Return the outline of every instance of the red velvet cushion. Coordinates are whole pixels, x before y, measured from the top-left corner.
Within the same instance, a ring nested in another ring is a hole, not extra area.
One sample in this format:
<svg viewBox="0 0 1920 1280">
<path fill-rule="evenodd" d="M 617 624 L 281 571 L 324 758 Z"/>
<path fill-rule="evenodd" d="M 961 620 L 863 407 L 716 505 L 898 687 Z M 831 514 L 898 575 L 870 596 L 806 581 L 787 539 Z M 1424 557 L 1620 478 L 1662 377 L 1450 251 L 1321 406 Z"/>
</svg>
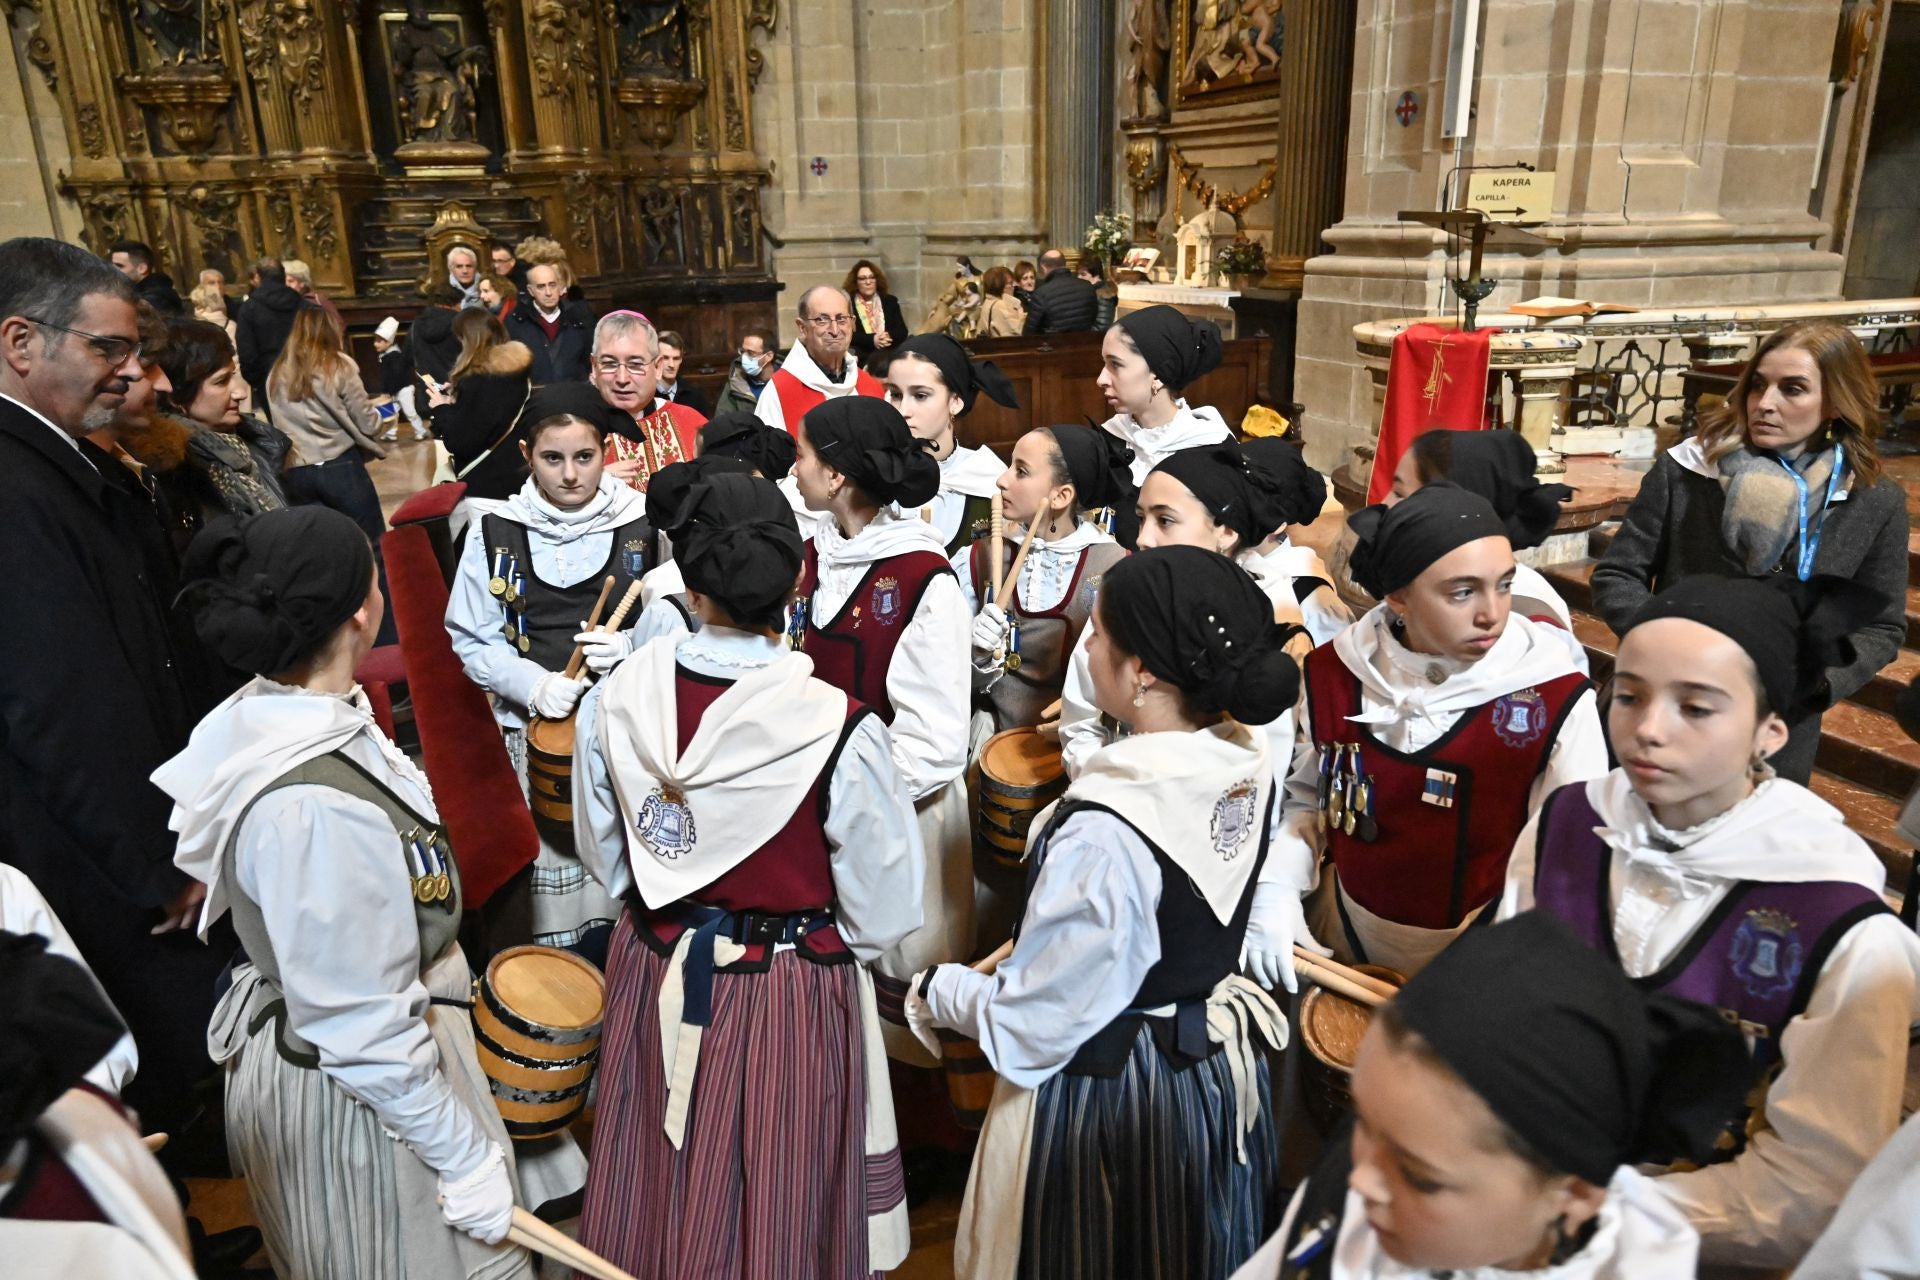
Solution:
<svg viewBox="0 0 1920 1280">
<path fill-rule="evenodd" d="M 464 482 L 450 481 L 434 485 L 409 497 L 391 515 L 389 522 L 394 528 L 407 524 L 447 518 L 464 496 L 467 487 Z"/>
<path fill-rule="evenodd" d="M 486 695 L 469 680 L 453 650 L 443 621 L 449 594 L 426 530 L 415 524 L 392 529 L 382 539 L 391 597 L 424 764 L 442 821 L 446 824 L 461 871 L 466 906 L 477 907 L 537 856 L 539 840 Z"/>
<path fill-rule="evenodd" d="M 389 685 L 406 682 L 406 668 L 401 647 L 396 644 L 375 647 L 359 665 L 354 674 L 356 680 L 362 684 L 377 682 Z"/>
</svg>

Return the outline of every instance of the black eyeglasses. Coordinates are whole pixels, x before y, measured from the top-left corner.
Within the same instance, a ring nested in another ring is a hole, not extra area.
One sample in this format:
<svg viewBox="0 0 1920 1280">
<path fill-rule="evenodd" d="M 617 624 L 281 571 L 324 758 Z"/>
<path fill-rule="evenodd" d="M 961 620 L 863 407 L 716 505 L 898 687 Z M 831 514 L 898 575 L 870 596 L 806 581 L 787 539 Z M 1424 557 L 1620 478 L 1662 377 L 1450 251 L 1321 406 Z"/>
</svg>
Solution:
<svg viewBox="0 0 1920 1280">
<path fill-rule="evenodd" d="M 39 326 L 82 338 L 111 366 L 117 368 L 130 357 L 138 357 L 144 349 L 144 343 L 115 336 L 98 335 L 59 325 L 36 318 L 23 316 L 28 321 Z"/>
</svg>

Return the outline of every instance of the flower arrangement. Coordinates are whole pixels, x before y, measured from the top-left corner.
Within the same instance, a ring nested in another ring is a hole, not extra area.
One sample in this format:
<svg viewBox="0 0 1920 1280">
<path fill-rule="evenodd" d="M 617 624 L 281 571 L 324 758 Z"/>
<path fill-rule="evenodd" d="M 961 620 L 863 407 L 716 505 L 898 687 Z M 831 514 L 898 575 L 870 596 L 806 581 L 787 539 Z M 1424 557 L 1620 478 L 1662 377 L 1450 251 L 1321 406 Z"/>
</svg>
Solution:
<svg viewBox="0 0 1920 1280">
<path fill-rule="evenodd" d="M 1116 212 L 1104 212 L 1096 215 L 1094 222 L 1087 228 L 1084 238 L 1084 248 L 1098 254 L 1109 263 L 1116 263 L 1123 258 L 1130 247 L 1132 231 L 1129 218 Z"/>
<path fill-rule="evenodd" d="M 1263 246 L 1244 237 L 1237 237 L 1234 241 L 1219 248 L 1213 258 L 1213 267 L 1226 277 L 1264 275 L 1266 268 L 1266 254 Z"/>
</svg>

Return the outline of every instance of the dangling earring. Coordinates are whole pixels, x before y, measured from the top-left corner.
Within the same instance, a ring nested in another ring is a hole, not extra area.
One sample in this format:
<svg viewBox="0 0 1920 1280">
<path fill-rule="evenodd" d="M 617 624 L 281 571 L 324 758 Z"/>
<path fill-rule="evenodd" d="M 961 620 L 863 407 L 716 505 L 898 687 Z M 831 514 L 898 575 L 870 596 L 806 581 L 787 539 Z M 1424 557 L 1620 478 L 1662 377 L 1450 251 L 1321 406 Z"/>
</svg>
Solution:
<svg viewBox="0 0 1920 1280">
<path fill-rule="evenodd" d="M 1147 687 L 1144 682 L 1139 682 L 1132 700 L 1132 705 L 1137 708 L 1144 707 Z"/>
<path fill-rule="evenodd" d="M 1566 1218 L 1564 1214 L 1554 1220 L 1550 1228 L 1554 1243 L 1548 1259 L 1547 1266 L 1561 1266 L 1572 1260 L 1584 1247 L 1593 1234 L 1594 1223 L 1590 1222 L 1577 1231 L 1571 1232 L 1567 1231 Z"/>
<path fill-rule="evenodd" d="M 1048 522 L 1047 530 L 1050 536 L 1057 533 L 1057 517 L 1050 514 Z"/>
</svg>

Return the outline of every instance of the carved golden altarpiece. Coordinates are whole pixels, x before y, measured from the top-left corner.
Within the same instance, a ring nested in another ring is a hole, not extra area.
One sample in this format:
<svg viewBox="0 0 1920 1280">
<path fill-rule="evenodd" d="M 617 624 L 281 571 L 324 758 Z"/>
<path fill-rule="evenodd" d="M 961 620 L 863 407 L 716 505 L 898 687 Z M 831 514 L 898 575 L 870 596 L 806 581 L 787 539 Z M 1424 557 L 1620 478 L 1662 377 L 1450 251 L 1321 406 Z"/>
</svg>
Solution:
<svg viewBox="0 0 1920 1280">
<path fill-rule="evenodd" d="M 73 160 L 59 190 L 78 204 L 92 249 L 126 237 L 150 242 L 184 294 L 202 267 L 216 267 L 243 287 L 249 260 L 264 253 L 302 257 L 354 327 L 417 308 L 422 285 L 445 276 L 443 261 L 429 261 L 427 234 L 456 205 L 456 224 L 510 241 L 538 231 L 559 241 L 596 304 L 637 306 L 687 335 L 695 351 L 729 352 L 744 329 L 773 322 L 776 287 L 765 260 L 759 193 L 768 178 L 753 149 L 751 90 L 763 67 L 755 29 L 773 30 L 776 0 L 0 0 L 20 47 L 57 97 Z"/>
</svg>

